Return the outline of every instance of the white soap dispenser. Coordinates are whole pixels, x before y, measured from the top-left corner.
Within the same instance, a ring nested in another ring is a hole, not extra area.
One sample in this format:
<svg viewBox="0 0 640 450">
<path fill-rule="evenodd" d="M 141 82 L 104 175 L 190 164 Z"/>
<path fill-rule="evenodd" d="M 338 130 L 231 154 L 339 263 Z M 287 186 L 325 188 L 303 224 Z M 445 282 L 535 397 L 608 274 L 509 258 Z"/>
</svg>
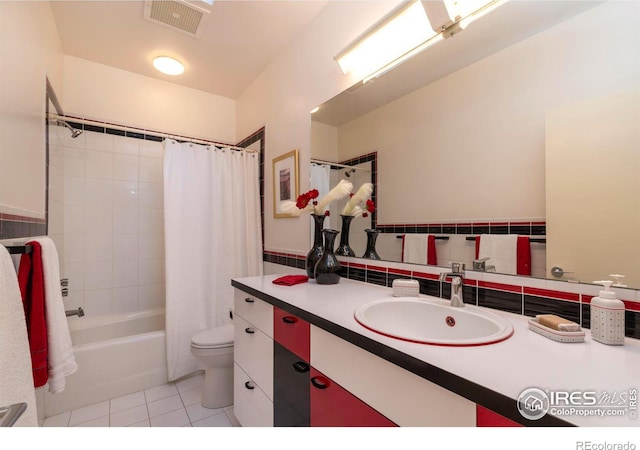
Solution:
<svg viewBox="0 0 640 450">
<path fill-rule="evenodd" d="M 625 307 L 623 302 L 615 297 L 615 293 L 609 289 L 614 282 L 607 280 L 605 281 L 594 281 L 594 283 L 603 285 L 605 289 L 599 292 L 599 297 L 592 298 L 590 309 L 590 322 L 592 338 L 597 341 L 609 345 L 623 345 L 625 334 Z"/>
</svg>

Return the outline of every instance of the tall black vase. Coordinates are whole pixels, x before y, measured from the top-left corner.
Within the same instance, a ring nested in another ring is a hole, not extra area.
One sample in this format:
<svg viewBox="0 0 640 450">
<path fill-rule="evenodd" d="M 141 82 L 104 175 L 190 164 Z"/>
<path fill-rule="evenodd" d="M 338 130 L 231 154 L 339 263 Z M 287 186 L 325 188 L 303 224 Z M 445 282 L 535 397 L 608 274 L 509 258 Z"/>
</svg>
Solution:
<svg viewBox="0 0 640 450">
<path fill-rule="evenodd" d="M 365 231 L 367 234 L 367 246 L 365 252 L 362 257 L 369 259 L 380 260 L 381 258 L 377 253 L 375 248 L 376 242 L 379 232 L 379 230 L 373 229 L 366 229 Z"/>
<path fill-rule="evenodd" d="M 354 216 L 345 215 L 341 215 L 342 225 L 340 243 L 338 247 L 335 252 L 336 255 L 347 256 L 355 256 L 354 252 L 351 248 L 349 242 L 349 234 L 351 221 L 354 219 Z"/>
<path fill-rule="evenodd" d="M 320 215 L 312 214 L 311 217 L 314 221 L 314 241 L 313 246 L 307 254 L 305 265 L 307 276 L 312 279 L 314 278 L 314 271 L 315 265 L 323 253 L 323 238 L 322 231 L 325 218 L 325 215 Z"/>
<path fill-rule="evenodd" d="M 337 230 L 327 229 L 323 229 L 322 231 L 324 238 L 324 247 L 323 252 L 320 258 L 316 263 L 314 271 L 317 284 L 322 284 L 327 285 L 339 283 L 340 279 L 339 271 L 341 267 L 340 263 L 336 257 L 334 250 L 335 238 L 339 232 Z"/>
</svg>

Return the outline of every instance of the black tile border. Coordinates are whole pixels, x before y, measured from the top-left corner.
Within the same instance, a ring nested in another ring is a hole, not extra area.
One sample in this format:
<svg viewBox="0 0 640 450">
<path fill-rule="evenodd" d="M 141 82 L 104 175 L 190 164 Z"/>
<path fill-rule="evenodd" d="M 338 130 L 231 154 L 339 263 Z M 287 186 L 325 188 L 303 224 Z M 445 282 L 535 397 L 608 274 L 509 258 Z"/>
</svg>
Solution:
<svg viewBox="0 0 640 450">
<path fill-rule="evenodd" d="M 307 312 L 280 300 L 256 290 L 233 279 L 231 285 L 272 305 L 297 316 L 302 319 L 342 339 L 442 387 L 473 402 L 491 410 L 522 425 L 532 427 L 573 427 L 574 425 L 556 417 L 546 415 L 537 421 L 530 421 L 524 418 L 517 410 L 517 400 L 491 390 L 423 361 L 413 357 L 338 325 L 323 318 Z"/>
<path fill-rule="evenodd" d="M 453 235 L 492 234 L 513 234 L 533 236 L 546 236 L 546 222 L 515 222 L 501 221 L 499 222 L 492 222 L 476 223 L 470 222 L 448 223 L 430 223 L 408 224 L 378 224 L 376 228 L 382 233 L 395 233 L 399 234 L 418 233 L 446 234 Z"/>
</svg>

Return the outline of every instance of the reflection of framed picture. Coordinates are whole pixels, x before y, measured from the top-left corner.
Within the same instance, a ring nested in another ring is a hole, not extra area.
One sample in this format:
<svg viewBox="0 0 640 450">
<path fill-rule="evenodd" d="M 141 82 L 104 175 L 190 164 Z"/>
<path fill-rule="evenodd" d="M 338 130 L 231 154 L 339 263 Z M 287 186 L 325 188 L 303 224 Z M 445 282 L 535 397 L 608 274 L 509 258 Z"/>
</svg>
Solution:
<svg viewBox="0 0 640 450">
<path fill-rule="evenodd" d="M 278 157 L 273 160 L 273 181 L 274 203 L 274 218 L 295 217 L 290 214 L 282 212 L 279 207 L 280 202 L 286 200 L 290 200 L 295 202 L 299 194 L 298 171 L 298 151 L 294 150 Z"/>
</svg>

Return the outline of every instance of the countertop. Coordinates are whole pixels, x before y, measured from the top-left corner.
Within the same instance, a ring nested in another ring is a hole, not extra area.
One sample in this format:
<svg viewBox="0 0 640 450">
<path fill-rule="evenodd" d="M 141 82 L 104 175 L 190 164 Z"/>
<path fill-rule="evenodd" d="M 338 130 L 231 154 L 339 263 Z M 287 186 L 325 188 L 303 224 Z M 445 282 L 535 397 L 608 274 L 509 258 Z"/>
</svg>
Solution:
<svg viewBox="0 0 640 450">
<path fill-rule="evenodd" d="M 275 285 L 271 282 L 281 274 L 232 279 L 233 286 L 299 316 L 309 322 L 452 391 L 520 423 L 530 426 L 574 425 L 579 426 L 640 426 L 640 418 L 631 419 L 628 411 L 622 416 L 547 415 L 540 420 L 532 421 L 523 418 L 516 409 L 516 401 L 523 390 L 533 387 L 546 391 L 595 392 L 598 397 L 606 393 L 618 401 L 622 392 L 628 406 L 630 389 L 640 390 L 640 340 L 625 338 L 625 346 L 608 346 L 592 340 L 588 329 L 583 343 L 559 343 L 528 330 L 528 317 L 491 309 L 492 313 L 502 316 L 513 325 L 514 333 L 509 339 L 495 344 L 470 347 L 448 347 L 408 342 L 384 336 L 364 328 L 354 318 L 354 310 L 364 303 L 385 297 L 391 298 L 393 289 L 343 278 L 337 285 L 318 285 L 315 280 L 292 286 Z"/>
</svg>

